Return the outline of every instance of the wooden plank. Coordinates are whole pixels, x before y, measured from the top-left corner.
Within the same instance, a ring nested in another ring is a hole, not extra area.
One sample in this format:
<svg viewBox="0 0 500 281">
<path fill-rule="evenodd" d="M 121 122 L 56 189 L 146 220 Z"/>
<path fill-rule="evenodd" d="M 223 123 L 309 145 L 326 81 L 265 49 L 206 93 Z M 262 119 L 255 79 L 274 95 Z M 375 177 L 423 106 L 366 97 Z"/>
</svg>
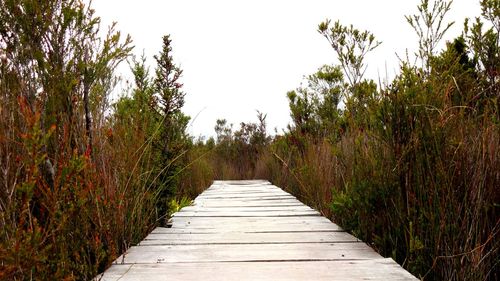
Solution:
<svg viewBox="0 0 500 281">
<path fill-rule="evenodd" d="M 257 188 L 253 187 L 251 188 L 244 188 L 246 189 L 238 188 L 226 188 L 212 189 L 208 189 L 202 193 L 204 194 L 202 195 L 213 195 L 218 194 L 216 195 L 222 194 L 226 195 L 237 194 L 252 194 L 256 193 L 277 194 L 290 194 L 278 188 L 271 187 L 261 188 Z"/>
<path fill-rule="evenodd" d="M 353 242 L 360 242 L 357 238 L 345 232 L 307 232 L 255 233 L 233 232 L 227 232 L 223 233 L 213 233 L 203 234 L 199 233 L 193 234 L 187 233 L 183 234 L 175 233 L 150 233 L 139 245 L 184 245 L 188 244 L 192 245 L 197 244 L 256 244 L 271 243 L 275 244 L 292 243 L 330 243 Z"/>
<path fill-rule="evenodd" d="M 299 201 L 291 201 L 284 200 L 282 201 L 275 201 L 277 202 L 269 201 L 256 202 L 240 201 L 218 202 L 195 202 L 190 206 L 195 206 L 213 208 L 219 208 L 232 207 L 236 208 L 243 207 L 275 207 L 284 206 L 288 207 L 295 206 L 305 206 Z"/>
<path fill-rule="evenodd" d="M 178 223 L 190 222 L 188 224 L 219 224 L 226 225 L 230 223 L 234 224 L 239 223 L 255 222 L 260 223 L 280 223 L 284 224 L 293 223 L 300 223 L 307 224 L 314 223 L 331 224 L 333 223 L 324 217 L 320 216 L 305 216 L 283 217 L 258 217 L 236 218 L 224 218 L 210 217 L 206 218 L 192 217 L 186 217 L 174 216 L 172 219 L 174 226 Z"/>
<path fill-rule="evenodd" d="M 260 201 L 254 202 L 256 201 L 248 201 L 238 200 L 226 201 L 204 200 L 205 201 L 199 200 L 193 201 L 192 207 L 193 206 L 216 207 L 243 207 L 247 206 L 251 207 L 280 206 L 303 206 L 303 203 L 295 199 L 288 199 L 284 200 L 275 200 L 271 201 L 271 200 Z"/>
<path fill-rule="evenodd" d="M 328 227 L 326 224 L 325 227 L 318 226 L 313 229 L 307 228 L 305 227 L 301 228 L 293 226 L 289 227 L 284 226 L 280 227 L 273 227 L 250 229 L 233 228 L 221 230 L 219 228 L 207 227 L 181 228 L 167 228 L 159 227 L 153 230 L 151 233 L 190 234 L 223 234 L 229 232 L 254 233 L 290 233 L 295 232 L 299 233 L 338 232 L 346 232 L 337 227 Z"/>
<path fill-rule="evenodd" d="M 320 216 L 320 213 L 314 210 L 306 210 L 302 211 L 269 211 L 265 212 L 253 211 L 227 211 L 211 212 L 211 213 L 200 211 L 181 211 L 174 214 L 174 217 L 286 217 L 309 216 Z"/>
<path fill-rule="evenodd" d="M 213 196 L 201 196 L 200 195 L 199 200 L 218 200 L 223 201 L 236 200 L 234 199 L 245 201 L 252 201 L 271 200 L 295 199 L 296 198 L 291 195 L 268 195 L 248 196 L 228 195 L 229 196 L 219 195 L 215 195 Z"/>
<path fill-rule="evenodd" d="M 239 186 L 244 185 L 242 186 L 256 185 L 260 185 L 258 186 L 265 185 L 269 185 L 271 184 L 269 181 L 260 179 L 255 179 L 257 180 L 215 180 L 213 184 L 213 186 L 224 185 L 234 185 Z"/>
<path fill-rule="evenodd" d="M 181 212 L 191 211 L 196 212 L 202 212 L 213 213 L 234 211 L 243 212 L 258 212 L 281 211 L 285 211 L 289 212 L 298 211 L 312 211 L 316 212 L 315 210 L 307 206 L 301 205 L 295 206 L 253 206 L 249 207 L 245 206 L 220 206 L 216 207 L 196 206 L 189 206 L 182 208 Z"/>
<path fill-rule="evenodd" d="M 203 262 L 244 261 L 248 262 L 252 261 L 310 261 L 333 260 L 348 260 L 371 259 L 380 258 L 380 256 L 364 243 L 358 242 L 348 243 L 340 243 L 310 244 L 303 243 L 299 244 L 238 244 L 216 245 L 177 245 L 137 246 L 131 247 L 123 257 L 118 259 L 127 264 L 141 263 L 142 264 L 153 263 L 176 262 Z"/>
<path fill-rule="evenodd" d="M 333 224 L 312 224 L 308 225 L 300 224 L 276 224 L 264 225 L 256 223 L 246 223 L 248 224 L 236 225 L 232 225 L 221 229 L 221 226 L 207 225 L 192 225 L 194 226 L 186 225 L 177 226 L 170 228 L 164 228 L 167 230 L 155 230 L 153 231 L 168 232 L 180 232 L 184 233 L 195 232 L 219 232 L 217 233 L 234 232 L 236 231 L 250 233 L 273 232 L 281 233 L 286 232 L 319 232 L 342 231 L 341 228 Z"/>
<path fill-rule="evenodd" d="M 222 195 L 241 194 L 241 195 L 257 193 L 270 194 L 289 194 L 289 193 L 281 189 L 271 185 L 265 186 L 253 186 L 247 187 L 249 186 L 239 187 L 232 186 L 216 187 L 218 188 L 212 187 L 204 191 L 200 196 L 215 195 Z"/>
<path fill-rule="evenodd" d="M 175 217 L 171 220 L 173 221 L 172 229 L 198 230 L 203 229 L 216 229 L 221 232 L 228 231 L 239 231 L 243 232 L 252 231 L 259 232 L 308 231 L 341 230 L 337 225 L 333 224 L 325 218 L 320 216 L 310 216 L 308 217 L 298 216 L 296 217 L 210 217 Z"/>
<path fill-rule="evenodd" d="M 287 281 L 310 280 L 323 281 L 327 280 L 346 281 L 376 280 L 385 281 L 401 281 L 418 280 L 390 259 L 379 258 L 370 260 L 342 261 L 287 262 L 253 262 L 249 263 L 239 262 L 200 263 L 154 264 L 118 265 L 112 265 L 109 276 L 107 271 L 101 281 L 128 281 L 137 280 L 150 281 L 171 280 L 194 281 L 232 281 L 236 280 L 243 281 Z M 114 272 L 126 272 L 119 276 Z"/>
<path fill-rule="evenodd" d="M 240 227 L 234 226 L 228 227 L 227 229 L 221 230 L 217 227 L 209 226 L 181 227 L 169 228 L 173 231 L 186 232 L 211 232 L 218 231 L 219 233 L 239 231 L 242 231 L 250 233 L 259 233 L 274 232 L 278 233 L 291 232 L 313 232 L 336 231 L 340 231 L 340 227 L 333 225 L 315 225 L 311 226 L 295 225 L 274 225 L 264 226 L 256 225 L 252 228 L 247 228 L 248 224 Z"/>
</svg>

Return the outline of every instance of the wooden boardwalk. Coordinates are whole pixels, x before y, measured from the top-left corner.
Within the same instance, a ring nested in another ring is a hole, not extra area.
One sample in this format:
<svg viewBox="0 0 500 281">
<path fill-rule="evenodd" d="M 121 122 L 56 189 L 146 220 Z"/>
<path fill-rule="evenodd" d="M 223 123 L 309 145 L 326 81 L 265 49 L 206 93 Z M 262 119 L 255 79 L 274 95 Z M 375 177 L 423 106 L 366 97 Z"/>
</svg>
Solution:
<svg viewBox="0 0 500 281">
<path fill-rule="evenodd" d="M 266 181 L 216 181 L 212 186 L 195 199 L 193 206 L 186 207 L 174 215 L 172 228 L 157 228 L 138 245 L 131 248 L 104 273 L 102 280 L 110 281 L 141 280 L 180 280 L 184 281 L 197 280 L 209 281 L 216 280 L 411 280 L 418 280 L 389 258 L 383 258 L 364 243 L 347 233 L 314 210 L 304 205 L 294 197 Z"/>
</svg>

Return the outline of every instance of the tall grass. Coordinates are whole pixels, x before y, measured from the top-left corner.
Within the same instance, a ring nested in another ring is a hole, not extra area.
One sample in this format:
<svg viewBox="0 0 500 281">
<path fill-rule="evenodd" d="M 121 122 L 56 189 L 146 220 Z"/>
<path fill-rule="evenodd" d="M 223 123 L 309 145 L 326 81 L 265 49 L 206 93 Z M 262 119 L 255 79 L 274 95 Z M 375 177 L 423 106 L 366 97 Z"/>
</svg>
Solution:
<svg viewBox="0 0 500 281">
<path fill-rule="evenodd" d="M 500 194 L 500 126 L 488 116 L 471 116 L 467 109 L 446 105 L 438 109 L 410 103 L 415 115 L 410 119 L 415 121 L 403 147 L 399 147 L 401 139 L 387 134 L 388 125 L 382 130 L 353 128 L 336 143 L 308 138 L 308 142 L 298 146 L 291 135 L 276 138 L 266 153 L 262 154 L 257 163 L 254 177 L 267 179 L 287 190 L 372 246 L 385 256 L 391 257 L 420 278 L 427 280 L 496 280 L 498 276 L 500 218 L 498 214 Z"/>
<path fill-rule="evenodd" d="M 186 155 L 185 159 L 183 159 L 184 167 L 182 172 L 180 175 L 177 197 L 182 199 L 183 197 L 193 199 L 197 196 L 212 184 L 213 180 L 217 179 L 216 170 L 212 157 L 214 152 L 212 146 L 206 146 L 202 143 L 199 142 L 190 147 Z"/>
<path fill-rule="evenodd" d="M 414 87 L 405 92 L 381 92 L 382 98 L 373 111 L 383 123 L 376 121 L 368 128 L 352 123 L 349 129 L 338 142 L 330 143 L 312 138 L 298 146 L 289 138 L 277 138 L 270 148 L 271 153 L 257 166 L 271 170 L 260 174 L 275 183 L 286 188 L 303 201 L 316 208 L 346 229 L 376 248 L 382 255 L 392 257 L 417 276 L 426 280 L 494 280 L 498 278 L 500 219 L 499 215 L 500 183 L 500 126 L 494 118 L 496 111 L 476 115 L 473 108 L 453 105 L 448 87 L 436 88 L 426 98 L 423 91 L 431 85 L 426 85 L 413 95 Z"/>
<path fill-rule="evenodd" d="M 95 128 L 93 158 L 88 151 L 82 154 L 70 148 L 69 130 L 67 125 L 55 125 L 46 133 L 41 130 L 39 105 L 33 111 L 22 97 L 17 102 L 3 103 L 1 120 L 2 136 L 0 140 L 2 163 L 2 193 L 0 199 L 0 280 L 38 279 L 77 280 L 89 280 L 102 271 L 127 248 L 139 242 L 156 224 L 156 206 L 158 191 L 148 186 L 148 178 L 152 176 L 149 155 L 151 146 L 143 132 L 120 126 Z M 59 153 L 49 158 L 44 149 L 56 130 L 60 130 Z M 53 161 L 53 177 L 47 169 L 49 159 Z"/>
</svg>

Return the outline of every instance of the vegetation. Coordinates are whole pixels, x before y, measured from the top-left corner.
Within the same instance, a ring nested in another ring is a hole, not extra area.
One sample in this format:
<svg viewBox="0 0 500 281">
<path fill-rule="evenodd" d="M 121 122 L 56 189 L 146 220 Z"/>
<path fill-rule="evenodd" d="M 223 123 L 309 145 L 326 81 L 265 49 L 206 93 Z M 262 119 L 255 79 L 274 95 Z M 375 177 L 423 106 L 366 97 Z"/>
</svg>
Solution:
<svg viewBox="0 0 500 281">
<path fill-rule="evenodd" d="M 185 199 L 173 205 L 181 167 L 185 166 L 187 148 L 192 142 L 184 132 L 189 119 L 179 111 L 185 102 L 180 81 L 182 72 L 173 62 L 170 36 L 163 37 L 163 47 L 156 59 L 155 77 L 150 77 L 144 59 L 132 60 L 132 71 L 136 81 L 129 94 L 111 105 L 109 101 L 110 94 L 118 80 L 114 70 L 120 62 L 131 58 L 132 45 L 131 38 L 123 38 L 112 25 L 104 37 L 100 37 L 100 21 L 92 9 L 74 0 L 35 1 L 31 0 L 9 0 L 0 2 L 0 183 L 0 280 L 40 279 L 45 280 L 89 280 L 101 272 L 127 248 L 141 240 L 156 225 L 165 223 L 169 209 L 190 201 Z"/>
<path fill-rule="evenodd" d="M 293 123 L 284 135 L 274 137 L 270 144 L 253 151 L 250 165 L 240 158 L 236 164 L 232 155 L 248 155 L 239 151 L 252 151 L 237 146 L 239 140 L 223 122 L 218 122 L 216 129 L 219 140 L 216 145 L 218 160 L 226 156 L 233 173 L 226 178 L 244 178 L 251 174 L 247 169 L 254 168 L 252 177 L 268 179 L 289 191 L 371 245 L 383 255 L 393 258 L 418 277 L 427 280 L 497 280 L 499 263 L 500 199 L 500 122 L 499 92 L 500 54 L 499 28 L 500 2 L 495 0 L 481 1 L 482 15 L 474 21 L 465 23 L 463 33 L 439 51 L 437 46 L 452 23 L 446 23 L 446 14 L 451 8 L 451 1 L 433 1 L 423 0 L 418 7 L 418 14 L 405 17 L 419 39 L 416 61 L 402 60 L 399 74 L 387 85 L 379 85 L 364 77 L 366 56 L 380 44 L 372 33 L 328 21 L 320 23 L 318 32 L 327 39 L 338 59 L 339 65 L 324 66 L 306 78 L 306 86 L 287 93 Z"/>
<path fill-rule="evenodd" d="M 236 129 L 223 118 L 215 124 L 216 138 L 194 140 L 185 132 L 190 118 L 182 113 L 185 95 L 181 82 L 182 70 L 174 63 L 171 36 L 163 36 L 161 53 L 154 57 L 156 66 L 151 75 L 145 58 L 133 57 L 131 38 L 123 38 L 112 25 L 104 37 L 100 37 L 100 21 L 92 9 L 75 0 L 0 0 L 0 249 L 0 280 L 50 279 L 88 280 L 100 273 L 127 248 L 141 240 L 155 226 L 165 224 L 169 215 L 186 205 L 215 179 L 264 178 L 286 189 L 371 245 L 383 255 L 393 258 L 418 277 L 427 280 L 498 280 L 500 214 L 500 81 L 500 0 L 481 0 L 482 15 L 465 23 L 463 33 L 439 51 L 438 46 L 453 23 L 447 23 L 446 16 L 451 7 L 451 0 L 421 1 L 417 14 L 405 17 L 419 39 L 414 62 L 407 57 L 401 61 L 399 74 L 389 83 L 381 85 L 363 77 L 367 67 L 365 58 L 381 44 L 372 33 L 327 20 L 318 26 L 318 33 L 325 38 L 338 59 L 338 65 L 325 65 L 307 77 L 304 86 L 287 93 L 292 121 L 283 135 L 268 136 L 265 114 L 257 112 L 257 122 L 242 123 Z M 135 84 L 114 103 L 110 104 L 109 98 L 119 78 L 115 73 L 117 64 L 129 60 Z"/>
</svg>

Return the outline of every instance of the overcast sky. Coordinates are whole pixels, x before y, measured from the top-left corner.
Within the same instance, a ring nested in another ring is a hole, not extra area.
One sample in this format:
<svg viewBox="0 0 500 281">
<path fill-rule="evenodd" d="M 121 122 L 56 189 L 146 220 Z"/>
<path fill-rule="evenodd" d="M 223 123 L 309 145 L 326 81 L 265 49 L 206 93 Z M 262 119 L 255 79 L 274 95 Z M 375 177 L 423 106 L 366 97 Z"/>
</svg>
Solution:
<svg viewBox="0 0 500 281">
<path fill-rule="evenodd" d="M 406 48 L 413 54 L 417 40 L 410 26 L 405 22 L 404 15 L 414 14 L 419 0 L 311 0 L 307 1 L 279 0 L 254 0 L 250 1 L 234 0 L 140 0 L 93 0 L 93 6 L 105 25 L 109 25 L 113 21 L 118 22 L 118 28 L 122 33 L 131 35 L 136 47 L 134 53 L 140 55 L 144 50 L 153 73 L 154 62 L 152 56 L 158 53 L 161 47 L 161 36 L 171 33 L 174 60 L 185 71 L 182 80 L 187 97 L 184 112 L 192 117 L 198 116 L 193 122 L 189 130 L 192 135 L 214 135 L 215 119 L 225 118 L 237 128 L 242 121 L 256 121 L 256 110 L 267 113 L 269 131 L 277 128 L 280 133 L 290 121 L 286 92 L 300 86 L 303 76 L 312 73 L 323 64 L 336 64 L 335 55 L 328 43 L 317 31 L 317 25 L 326 19 L 339 20 L 344 24 L 352 24 L 357 28 L 370 30 L 383 44 L 368 57 L 367 77 L 374 79 L 392 77 L 399 67 L 396 53 L 404 55 Z M 479 0 L 456 0 L 448 19 L 457 22 L 446 38 L 450 40 L 461 33 L 464 17 L 474 17 L 480 15 Z M 131 77 L 124 65 L 121 69 L 125 77 Z"/>
</svg>

